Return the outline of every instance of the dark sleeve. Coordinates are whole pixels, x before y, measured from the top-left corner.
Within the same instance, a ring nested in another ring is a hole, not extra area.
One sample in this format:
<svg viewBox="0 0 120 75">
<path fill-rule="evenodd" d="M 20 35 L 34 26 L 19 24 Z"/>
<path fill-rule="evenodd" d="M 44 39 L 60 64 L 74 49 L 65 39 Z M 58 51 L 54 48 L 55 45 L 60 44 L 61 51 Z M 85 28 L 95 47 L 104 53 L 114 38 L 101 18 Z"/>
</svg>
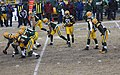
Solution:
<svg viewBox="0 0 120 75">
<path fill-rule="evenodd" d="M 99 24 L 98 29 L 103 36 L 105 33 L 104 29 L 102 25 L 100 25 Z"/>
<path fill-rule="evenodd" d="M 40 28 L 42 29 L 41 30 L 46 31 L 48 30 L 44 28 Z"/>
</svg>

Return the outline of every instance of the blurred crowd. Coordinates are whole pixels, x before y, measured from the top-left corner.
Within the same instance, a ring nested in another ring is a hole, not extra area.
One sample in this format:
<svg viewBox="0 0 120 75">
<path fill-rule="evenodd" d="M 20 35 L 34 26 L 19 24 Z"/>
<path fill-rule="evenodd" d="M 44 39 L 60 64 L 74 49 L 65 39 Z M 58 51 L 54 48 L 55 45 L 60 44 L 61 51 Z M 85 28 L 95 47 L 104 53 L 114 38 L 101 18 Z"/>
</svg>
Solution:
<svg viewBox="0 0 120 75">
<path fill-rule="evenodd" d="M 116 13 L 118 9 L 118 4 L 116 0 L 89 0 L 86 2 L 85 2 L 81 0 L 75 0 L 74 2 L 70 1 L 57 0 L 51 3 L 50 1 L 43 2 L 45 1 L 37 1 L 34 3 L 33 10 L 31 11 L 35 12 L 35 13 L 40 20 L 46 17 L 47 18 L 51 20 L 49 21 L 53 21 L 54 19 L 53 15 L 56 15 L 57 16 L 57 20 L 58 24 L 61 23 L 62 23 L 62 19 L 64 15 L 64 11 L 69 10 L 70 14 L 74 16 L 75 20 L 78 21 L 83 20 L 85 17 L 86 12 L 91 11 L 93 13 L 93 17 L 96 17 L 99 21 L 103 21 L 103 16 L 107 16 L 107 19 L 110 20 L 115 20 L 116 18 Z M 14 8 L 18 9 L 17 10 L 17 15 L 16 15 L 18 18 L 18 28 L 22 25 L 24 24 L 25 26 L 30 25 L 31 27 L 31 24 L 29 18 L 29 3 L 21 3 L 21 2 L 17 4 L 16 3 L 14 7 L 10 4 L 8 4 L 4 2 L 0 2 L 0 21 L 1 27 L 4 27 L 4 25 L 7 27 L 12 27 L 12 22 L 13 12 L 15 11 Z"/>
</svg>

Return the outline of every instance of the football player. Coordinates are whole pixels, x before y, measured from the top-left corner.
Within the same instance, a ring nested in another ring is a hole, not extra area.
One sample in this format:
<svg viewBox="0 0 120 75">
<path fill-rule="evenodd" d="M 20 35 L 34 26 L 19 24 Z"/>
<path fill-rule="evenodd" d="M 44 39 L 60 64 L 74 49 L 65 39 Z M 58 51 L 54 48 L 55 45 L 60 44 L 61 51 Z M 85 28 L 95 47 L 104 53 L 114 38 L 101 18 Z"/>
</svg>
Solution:
<svg viewBox="0 0 120 75">
<path fill-rule="evenodd" d="M 73 33 L 74 29 L 73 25 L 75 22 L 74 18 L 71 14 L 70 16 L 70 13 L 67 9 L 65 12 L 65 16 L 63 16 L 63 25 L 66 29 L 67 38 L 68 42 L 68 47 L 71 47 L 70 38 L 70 34 L 72 38 L 72 43 L 74 43 L 74 34 Z"/>
<path fill-rule="evenodd" d="M 35 55 L 36 57 L 37 60 L 40 56 L 40 55 L 32 51 L 34 50 L 31 48 L 33 48 L 34 40 L 32 38 L 28 37 L 25 35 L 19 35 L 17 32 L 16 35 L 14 37 L 19 44 L 20 48 L 21 48 L 22 58 L 26 58 L 24 57 L 29 56 Z"/>
<path fill-rule="evenodd" d="M 41 46 L 42 45 L 37 42 L 38 36 L 38 32 L 35 31 L 35 30 L 28 28 L 24 26 L 21 26 L 19 32 L 20 35 L 25 35 L 33 39 L 34 41 L 34 45 L 35 43 L 34 48 L 34 49 L 38 49 L 36 48 Z"/>
<path fill-rule="evenodd" d="M 101 34 L 102 39 L 102 43 L 103 47 L 102 50 L 98 51 L 101 53 L 107 53 L 107 42 L 106 42 L 108 38 L 108 35 L 110 31 L 104 26 L 100 23 L 102 22 L 99 22 L 95 17 L 92 21 L 92 22 L 97 29 L 98 29 Z"/>
<path fill-rule="evenodd" d="M 49 36 L 51 40 L 50 45 L 53 45 L 53 36 L 56 32 L 58 35 L 58 36 L 67 42 L 67 39 L 62 35 L 60 30 L 60 26 L 59 26 L 56 24 L 52 22 L 48 22 L 50 21 L 46 18 L 44 18 L 43 21 L 47 26 L 48 24 L 49 29 L 49 33 L 48 38 Z"/>
<path fill-rule="evenodd" d="M 83 50 L 89 50 L 90 40 L 93 39 L 96 45 L 94 49 L 98 49 L 98 42 L 96 36 L 96 28 L 92 23 L 92 12 L 89 12 L 89 10 L 86 14 L 87 18 L 86 21 L 88 24 L 88 35 L 86 48 Z"/>
<path fill-rule="evenodd" d="M 47 31 L 44 27 L 43 29 L 42 20 L 39 20 L 39 19 L 35 12 L 30 12 L 30 17 L 32 21 L 33 25 L 33 30 L 35 30 L 35 27 L 38 26 L 41 30 L 46 31 Z M 36 20 L 35 21 L 35 19 L 36 19 Z"/>
<path fill-rule="evenodd" d="M 4 39 L 5 37 L 8 41 L 7 45 L 3 51 L 4 54 L 7 54 L 7 49 L 8 49 L 11 44 L 14 49 L 15 54 L 19 54 L 19 51 L 17 47 L 19 46 L 15 43 L 14 36 L 13 34 L 6 32 L 4 32 L 3 37 L 4 35 Z"/>
</svg>

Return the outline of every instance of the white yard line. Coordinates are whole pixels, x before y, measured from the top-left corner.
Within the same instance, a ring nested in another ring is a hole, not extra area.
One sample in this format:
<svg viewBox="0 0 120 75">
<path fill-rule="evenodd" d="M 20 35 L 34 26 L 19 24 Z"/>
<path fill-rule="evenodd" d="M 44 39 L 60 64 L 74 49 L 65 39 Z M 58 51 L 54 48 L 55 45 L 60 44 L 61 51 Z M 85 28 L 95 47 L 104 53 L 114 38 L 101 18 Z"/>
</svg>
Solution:
<svg viewBox="0 0 120 75">
<path fill-rule="evenodd" d="M 40 58 L 39 58 L 35 67 L 34 74 L 32 75 L 38 75 L 38 71 L 41 61 L 43 55 L 45 51 L 48 41 L 49 37 L 48 39 L 48 35 L 45 42 L 45 43 L 40 55 Z"/>
<path fill-rule="evenodd" d="M 116 21 L 115 23 L 120 30 L 120 27 L 118 23 Z"/>
</svg>

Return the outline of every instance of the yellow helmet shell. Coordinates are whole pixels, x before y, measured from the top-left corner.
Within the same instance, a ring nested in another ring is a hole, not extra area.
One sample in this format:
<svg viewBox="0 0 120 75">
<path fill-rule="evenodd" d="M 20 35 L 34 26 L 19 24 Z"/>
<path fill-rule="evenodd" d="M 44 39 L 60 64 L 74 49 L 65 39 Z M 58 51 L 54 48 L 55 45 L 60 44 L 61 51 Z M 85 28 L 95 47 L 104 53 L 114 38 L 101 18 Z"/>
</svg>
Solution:
<svg viewBox="0 0 120 75">
<path fill-rule="evenodd" d="M 8 32 L 4 32 L 3 35 L 3 36 L 8 38 L 9 37 L 9 33 Z"/>
<path fill-rule="evenodd" d="M 65 14 L 71 15 L 70 14 L 70 13 L 67 9 L 65 12 Z"/>
<path fill-rule="evenodd" d="M 95 18 L 91 21 L 95 24 L 97 24 L 98 20 Z"/>
<path fill-rule="evenodd" d="M 18 38 L 19 37 L 19 33 L 16 33 L 14 36 L 14 38 Z"/>
<path fill-rule="evenodd" d="M 21 29 L 17 32 L 21 35 L 24 33 L 24 30 Z"/>
<path fill-rule="evenodd" d="M 13 33 L 12 35 L 11 33 L 9 36 L 10 39 L 13 39 L 14 37 Z"/>
<path fill-rule="evenodd" d="M 1 0 L 1 4 L 4 4 L 3 0 L 2 2 Z"/>
<path fill-rule="evenodd" d="M 46 19 L 45 17 L 43 20 L 44 23 L 47 23 L 48 21 L 47 17 Z"/>
<path fill-rule="evenodd" d="M 87 18 L 88 17 L 92 16 L 92 12 L 88 11 L 86 14 Z"/>
</svg>

